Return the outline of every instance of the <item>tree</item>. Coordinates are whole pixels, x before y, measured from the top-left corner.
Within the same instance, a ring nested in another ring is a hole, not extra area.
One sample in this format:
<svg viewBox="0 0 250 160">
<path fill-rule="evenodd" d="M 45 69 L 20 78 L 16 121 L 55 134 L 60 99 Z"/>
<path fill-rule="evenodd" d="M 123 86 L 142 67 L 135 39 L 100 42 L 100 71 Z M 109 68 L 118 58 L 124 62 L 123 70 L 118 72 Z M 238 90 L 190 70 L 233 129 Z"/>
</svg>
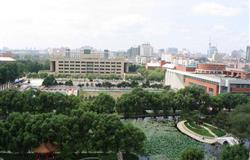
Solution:
<svg viewBox="0 0 250 160">
<path fill-rule="evenodd" d="M 0 121 L 0 150 L 2 151 L 6 150 L 7 146 L 8 146 L 10 137 L 9 138 L 9 133 L 7 127 L 8 126 L 7 123 L 8 122 Z"/>
<path fill-rule="evenodd" d="M 117 99 L 116 110 L 119 113 L 123 113 L 124 117 L 125 118 L 129 118 L 133 113 L 134 100 L 132 98 L 131 94 L 123 94 L 122 96 Z"/>
<path fill-rule="evenodd" d="M 146 80 L 146 82 L 141 85 L 143 86 L 141 87 L 146 88 L 150 87 L 150 81 L 148 80 Z"/>
<path fill-rule="evenodd" d="M 130 124 L 126 124 L 121 128 L 120 132 L 116 132 L 120 135 L 117 135 L 117 141 L 121 142 L 120 143 L 120 151 L 122 151 L 128 153 L 141 153 L 143 149 L 144 142 L 146 139 L 146 137 L 144 133 L 139 129 Z"/>
<path fill-rule="evenodd" d="M 211 120 L 213 123 L 215 125 L 220 128 L 224 128 L 223 129 L 228 131 L 229 129 L 230 123 L 229 118 L 230 114 L 226 112 L 220 111 L 217 115 L 212 117 Z"/>
<path fill-rule="evenodd" d="M 102 93 L 100 94 L 95 98 L 93 102 L 93 106 L 92 110 L 98 113 L 113 113 L 114 111 L 115 105 L 115 101 L 113 97 L 109 95 Z"/>
<path fill-rule="evenodd" d="M 189 148 L 187 149 L 182 153 L 181 160 L 203 160 L 204 158 L 204 151 L 198 148 Z"/>
<path fill-rule="evenodd" d="M 156 117 L 159 113 L 160 110 L 162 110 L 161 105 L 162 105 L 160 97 L 161 97 L 161 94 L 159 93 L 153 93 L 151 92 L 150 94 L 150 92 L 146 94 L 148 104 L 147 108 L 153 111 L 154 112 L 154 116 L 156 119 Z"/>
<path fill-rule="evenodd" d="M 250 106 L 249 102 L 248 104 L 244 104 L 236 107 L 236 109 L 231 113 L 229 117 L 230 131 L 234 134 L 240 138 L 244 139 L 245 138 L 250 138 L 250 123 L 249 125 L 250 119 L 250 109 L 249 104 Z"/>
<path fill-rule="evenodd" d="M 164 79 L 164 71 L 163 71 L 160 69 L 156 69 L 154 70 L 147 70 L 148 73 L 147 78 L 148 80 L 153 81 L 163 81 Z"/>
<path fill-rule="evenodd" d="M 50 86 L 57 85 L 57 82 L 53 75 L 49 75 L 49 76 L 45 78 L 42 84 L 43 85 L 47 87 Z"/>
<path fill-rule="evenodd" d="M 241 145 L 235 145 L 233 146 L 226 146 L 223 150 L 221 154 L 221 160 L 248 160 L 249 158 L 249 153 L 247 149 L 245 147 Z"/>
<path fill-rule="evenodd" d="M 112 83 L 108 82 L 103 82 L 102 85 L 102 87 L 109 88 L 113 87 L 112 86 Z"/>
<path fill-rule="evenodd" d="M 233 109 L 238 105 L 243 104 L 248 102 L 248 97 L 246 95 L 240 94 L 224 93 L 226 94 L 223 94 L 219 95 L 222 101 L 222 104 L 223 108 L 228 109 L 229 112 Z"/>
<path fill-rule="evenodd" d="M 175 93 L 173 92 L 169 92 L 166 91 L 162 92 L 160 97 L 161 105 L 161 109 L 162 109 L 165 116 L 166 118 L 169 114 L 169 112 L 172 108 L 173 96 L 171 96 Z"/>
<path fill-rule="evenodd" d="M 132 81 L 130 85 L 132 88 L 135 88 L 139 86 L 139 83 L 137 81 L 133 80 Z"/>
<path fill-rule="evenodd" d="M 68 86 L 73 86 L 73 84 L 72 80 L 69 80 L 65 82 L 65 85 Z"/>
<path fill-rule="evenodd" d="M 17 62 L 10 62 L 12 63 L 1 64 L 0 69 L 0 84 L 3 84 L 9 82 L 14 82 L 14 80 L 22 76 L 24 72 L 23 69 L 22 65 L 21 65 Z"/>
<path fill-rule="evenodd" d="M 213 96 L 212 95 L 211 100 L 210 106 L 212 110 L 209 112 L 213 115 L 218 114 L 223 108 L 223 103 L 221 97 L 222 96 Z"/>
<path fill-rule="evenodd" d="M 177 94 L 181 94 L 186 100 L 185 102 L 186 104 L 183 109 L 186 111 L 198 110 L 202 112 L 206 112 L 208 108 L 210 105 L 210 98 L 209 96 L 202 87 L 196 86 L 190 86 L 188 87 L 187 87 L 178 91 Z"/>
</svg>

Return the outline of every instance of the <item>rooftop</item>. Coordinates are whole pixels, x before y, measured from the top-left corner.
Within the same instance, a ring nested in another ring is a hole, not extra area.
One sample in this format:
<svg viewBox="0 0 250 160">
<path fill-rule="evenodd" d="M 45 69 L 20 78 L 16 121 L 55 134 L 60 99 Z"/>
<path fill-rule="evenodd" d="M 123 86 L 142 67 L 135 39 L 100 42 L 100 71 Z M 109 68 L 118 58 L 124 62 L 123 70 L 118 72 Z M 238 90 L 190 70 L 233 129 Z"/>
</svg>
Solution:
<svg viewBox="0 0 250 160">
<path fill-rule="evenodd" d="M 16 60 L 10 57 L 0 57 L 0 62 L 9 62 L 16 61 Z"/>
<path fill-rule="evenodd" d="M 146 66 L 151 67 L 160 67 L 162 65 L 158 62 L 151 62 L 146 64 L 148 65 Z"/>
<path fill-rule="evenodd" d="M 201 79 L 210 81 L 218 83 L 226 84 L 230 82 L 230 83 L 245 84 L 250 84 L 250 79 L 245 80 L 243 79 L 228 77 L 227 77 L 223 74 L 198 74 L 194 72 L 188 72 L 182 71 L 171 69 L 166 69 L 169 71 L 179 74 L 192 77 Z"/>
</svg>

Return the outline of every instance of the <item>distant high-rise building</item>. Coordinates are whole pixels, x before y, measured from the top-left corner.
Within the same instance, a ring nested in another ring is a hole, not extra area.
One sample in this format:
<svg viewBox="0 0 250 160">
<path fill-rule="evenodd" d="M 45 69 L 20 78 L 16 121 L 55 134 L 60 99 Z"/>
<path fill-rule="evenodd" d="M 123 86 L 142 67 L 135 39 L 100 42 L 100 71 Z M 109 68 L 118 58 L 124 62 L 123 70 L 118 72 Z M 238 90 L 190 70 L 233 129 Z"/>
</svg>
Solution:
<svg viewBox="0 0 250 160">
<path fill-rule="evenodd" d="M 250 62 L 250 46 L 247 46 L 246 53 L 246 61 Z"/>
<path fill-rule="evenodd" d="M 104 59 L 108 59 L 109 57 L 109 50 L 104 50 Z"/>
<path fill-rule="evenodd" d="M 238 59 L 246 57 L 245 56 L 245 52 L 244 51 L 240 49 L 241 50 L 233 50 L 231 53 L 231 58 L 233 58 Z"/>
<path fill-rule="evenodd" d="M 136 56 L 140 55 L 140 51 L 139 47 L 132 47 L 128 49 L 127 52 L 128 58 L 130 59 L 132 59 L 130 58 L 135 59 Z"/>
<path fill-rule="evenodd" d="M 178 54 L 178 48 L 167 48 L 166 52 L 169 54 L 174 55 Z"/>
<path fill-rule="evenodd" d="M 85 46 L 80 48 L 80 52 L 86 54 L 91 54 L 93 50 L 94 49 L 90 46 Z"/>
<path fill-rule="evenodd" d="M 149 43 L 145 43 L 141 45 L 140 46 L 140 56 L 147 57 L 152 57 L 153 55 L 153 48 Z"/>
<path fill-rule="evenodd" d="M 207 56 L 210 58 L 215 54 L 219 53 L 218 52 L 218 50 L 216 46 L 212 46 L 212 44 L 213 43 L 209 42 L 209 47 L 207 52 Z"/>
</svg>

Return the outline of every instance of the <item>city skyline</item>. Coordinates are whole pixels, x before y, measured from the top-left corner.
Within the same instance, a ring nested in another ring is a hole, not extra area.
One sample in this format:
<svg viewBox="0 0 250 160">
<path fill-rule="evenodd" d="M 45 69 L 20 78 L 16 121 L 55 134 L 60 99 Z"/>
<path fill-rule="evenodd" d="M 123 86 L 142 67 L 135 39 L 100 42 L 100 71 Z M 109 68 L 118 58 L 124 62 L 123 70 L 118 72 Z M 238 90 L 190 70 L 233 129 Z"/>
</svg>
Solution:
<svg viewBox="0 0 250 160">
<path fill-rule="evenodd" d="M 0 47 L 5 46 L 11 48 L 42 48 L 66 46 L 73 48 L 77 48 L 83 45 L 90 45 L 96 48 L 115 50 L 127 50 L 130 46 L 139 45 L 145 42 L 149 42 L 156 48 L 165 48 L 170 47 L 187 48 L 192 51 L 205 53 L 208 47 L 209 38 L 211 37 L 213 44 L 217 46 L 220 52 L 225 52 L 229 53 L 235 49 L 245 49 L 249 39 L 249 20 L 248 16 L 249 4 L 247 0 L 233 0 L 229 2 L 225 0 L 200 1 L 196 0 L 183 1 L 177 0 L 128 0 L 124 1 L 120 0 L 109 0 L 104 2 L 99 0 L 89 1 L 76 0 L 72 2 L 68 0 L 63 0 L 58 3 L 54 1 L 40 0 L 35 2 L 30 0 L 19 1 L 15 0 L 1 2 L 0 19 L 3 25 L 0 26 Z"/>
</svg>

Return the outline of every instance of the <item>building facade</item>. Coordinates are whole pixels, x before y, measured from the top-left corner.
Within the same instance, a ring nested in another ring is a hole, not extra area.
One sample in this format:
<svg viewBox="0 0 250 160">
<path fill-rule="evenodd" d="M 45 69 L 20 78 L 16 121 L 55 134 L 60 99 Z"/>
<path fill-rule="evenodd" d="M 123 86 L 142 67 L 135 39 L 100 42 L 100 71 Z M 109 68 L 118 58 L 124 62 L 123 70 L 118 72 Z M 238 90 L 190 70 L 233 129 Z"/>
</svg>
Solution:
<svg viewBox="0 0 250 160">
<path fill-rule="evenodd" d="M 168 69 L 166 70 L 165 81 L 165 85 L 169 85 L 172 89 L 176 89 L 177 90 L 185 87 L 194 85 L 202 87 L 205 91 L 211 95 L 217 95 L 223 93 L 243 93 L 249 95 L 250 95 L 250 74 L 246 72 L 240 71 L 230 70 L 226 70 L 225 66 L 220 64 L 199 64 L 195 70 L 191 69 L 192 70 L 189 69 L 183 70 L 183 67 L 177 67 L 173 69 Z"/>
<path fill-rule="evenodd" d="M 247 46 L 246 53 L 246 61 L 249 62 L 250 62 L 250 46 Z"/>
<path fill-rule="evenodd" d="M 126 73 L 128 70 L 128 66 L 124 59 L 110 59 L 104 58 L 104 55 L 99 53 L 95 53 L 83 52 L 72 52 L 68 49 L 64 50 L 60 49 L 59 51 L 54 52 L 54 54 L 50 55 L 50 71 L 55 73 L 58 74 L 71 74 L 75 75 L 84 74 L 94 74 L 109 75 L 113 74 L 118 75 L 123 75 L 125 71 Z"/>
<path fill-rule="evenodd" d="M 139 50 L 140 56 L 145 57 L 152 57 L 153 55 L 153 48 L 149 43 L 145 43 L 145 44 L 140 45 L 140 52 Z"/>
</svg>

